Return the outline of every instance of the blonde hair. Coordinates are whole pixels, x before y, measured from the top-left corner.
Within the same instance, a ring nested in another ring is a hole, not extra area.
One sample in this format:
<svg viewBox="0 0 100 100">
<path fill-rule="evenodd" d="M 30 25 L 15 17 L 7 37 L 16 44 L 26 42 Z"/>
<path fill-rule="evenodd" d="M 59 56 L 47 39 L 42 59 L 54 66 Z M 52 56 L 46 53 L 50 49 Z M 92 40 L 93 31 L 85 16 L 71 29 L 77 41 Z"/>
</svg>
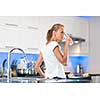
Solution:
<svg viewBox="0 0 100 100">
<path fill-rule="evenodd" d="M 59 30 L 62 26 L 63 27 L 65 26 L 61 24 L 55 24 L 51 27 L 52 28 L 48 30 L 46 40 L 47 38 L 47 42 L 49 42 L 52 36 L 53 31 L 58 31 L 58 28 Z"/>
</svg>

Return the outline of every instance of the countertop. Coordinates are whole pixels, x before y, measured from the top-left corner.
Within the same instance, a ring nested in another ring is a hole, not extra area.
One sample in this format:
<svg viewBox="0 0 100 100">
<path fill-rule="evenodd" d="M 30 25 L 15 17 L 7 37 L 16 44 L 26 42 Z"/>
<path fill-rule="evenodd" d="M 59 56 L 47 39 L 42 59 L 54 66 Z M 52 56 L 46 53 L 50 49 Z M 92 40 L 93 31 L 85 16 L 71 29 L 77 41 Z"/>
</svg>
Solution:
<svg viewBox="0 0 100 100">
<path fill-rule="evenodd" d="M 46 79 L 38 77 L 13 77 L 10 79 L 4 77 L 0 78 L 0 83 L 100 83 L 100 76 L 91 76 L 91 79 Z"/>
</svg>

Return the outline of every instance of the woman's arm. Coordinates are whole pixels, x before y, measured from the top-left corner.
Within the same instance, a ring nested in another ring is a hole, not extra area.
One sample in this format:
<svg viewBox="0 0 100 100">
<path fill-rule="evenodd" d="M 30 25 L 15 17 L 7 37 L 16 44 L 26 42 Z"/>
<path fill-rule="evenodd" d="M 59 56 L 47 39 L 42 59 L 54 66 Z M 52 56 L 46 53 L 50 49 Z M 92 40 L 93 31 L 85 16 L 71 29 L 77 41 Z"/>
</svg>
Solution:
<svg viewBox="0 0 100 100">
<path fill-rule="evenodd" d="M 39 73 L 41 77 L 45 78 L 45 74 L 43 72 L 40 67 L 43 57 L 42 58 L 42 54 L 41 51 L 35 65 L 35 70 Z"/>
<path fill-rule="evenodd" d="M 55 55 L 59 61 L 59 62 L 65 66 L 67 65 L 67 59 L 69 46 L 71 40 L 69 36 L 66 40 L 64 48 L 64 50 L 63 54 L 61 53 L 58 46 L 55 47 L 53 51 Z"/>
</svg>

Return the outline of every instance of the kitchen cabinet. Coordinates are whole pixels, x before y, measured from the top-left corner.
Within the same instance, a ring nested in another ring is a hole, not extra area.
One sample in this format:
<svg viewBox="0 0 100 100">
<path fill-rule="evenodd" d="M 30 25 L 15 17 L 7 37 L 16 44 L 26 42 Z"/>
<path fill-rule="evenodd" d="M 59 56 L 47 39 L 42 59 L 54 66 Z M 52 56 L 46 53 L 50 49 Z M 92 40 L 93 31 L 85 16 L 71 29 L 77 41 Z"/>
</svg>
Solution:
<svg viewBox="0 0 100 100">
<path fill-rule="evenodd" d="M 19 38 L 18 43 L 20 45 L 17 45 L 23 48 L 32 49 L 39 48 L 39 41 L 40 43 L 39 39 L 40 41 L 39 32 L 38 30 L 29 31 L 31 30 L 27 30 L 25 31 L 21 31 L 19 36 L 20 40 Z"/>
<path fill-rule="evenodd" d="M 30 48 L 32 49 L 40 47 L 39 46 L 39 40 L 38 42 L 39 37 L 38 22 L 39 21 L 37 16 L 32 17 L 28 16 L 29 17 L 25 16 L 27 17 L 24 16 L 20 17 L 21 16 L 17 17 L 18 16 L 14 17 L 16 16 L 9 17 L 5 16 L 7 17 L 0 17 L 0 48 L 11 47 L 20 47 L 25 49 Z"/>
</svg>

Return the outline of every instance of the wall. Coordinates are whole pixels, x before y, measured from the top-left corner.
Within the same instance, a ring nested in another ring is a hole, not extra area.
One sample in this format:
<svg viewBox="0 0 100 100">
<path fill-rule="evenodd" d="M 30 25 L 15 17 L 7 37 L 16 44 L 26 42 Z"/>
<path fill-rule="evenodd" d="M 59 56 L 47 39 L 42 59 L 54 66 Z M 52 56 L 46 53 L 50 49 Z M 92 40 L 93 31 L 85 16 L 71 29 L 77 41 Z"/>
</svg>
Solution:
<svg viewBox="0 0 100 100">
<path fill-rule="evenodd" d="M 12 53 L 11 56 L 11 63 L 10 61 L 11 65 L 14 64 L 17 68 L 17 66 L 20 62 L 20 59 L 24 57 L 25 56 L 21 53 Z M 3 67 L 7 68 L 8 66 L 8 60 L 7 62 L 8 57 L 8 53 L 6 52 L 0 52 L 0 67 L 2 68 Z M 29 63 L 33 61 L 34 62 L 37 60 L 38 56 L 39 55 L 35 54 L 26 53 L 26 57 Z M 6 59 L 6 63 L 5 61 Z M 5 63 L 4 64 L 4 62 L 5 62 Z M 14 62 L 16 63 L 13 63 Z"/>
<path fill-rule="evenodd" d="M 100 74 L 100 50 L 99 46 L 100 40 L 100 17 L 98 16 L 99 17 L 93 16 L 95 17 L 91 17 L 89 21 L 89 25 L 90 33 L 89 31 L 90 35 L 90 42 L 89 44 L 90 48 L 89 46 L 90 50 L 89 48 L 90 52 L 89 50 L 90 54 L 90 63 L 88 71 L 91 73 Z"/>
</svg>

